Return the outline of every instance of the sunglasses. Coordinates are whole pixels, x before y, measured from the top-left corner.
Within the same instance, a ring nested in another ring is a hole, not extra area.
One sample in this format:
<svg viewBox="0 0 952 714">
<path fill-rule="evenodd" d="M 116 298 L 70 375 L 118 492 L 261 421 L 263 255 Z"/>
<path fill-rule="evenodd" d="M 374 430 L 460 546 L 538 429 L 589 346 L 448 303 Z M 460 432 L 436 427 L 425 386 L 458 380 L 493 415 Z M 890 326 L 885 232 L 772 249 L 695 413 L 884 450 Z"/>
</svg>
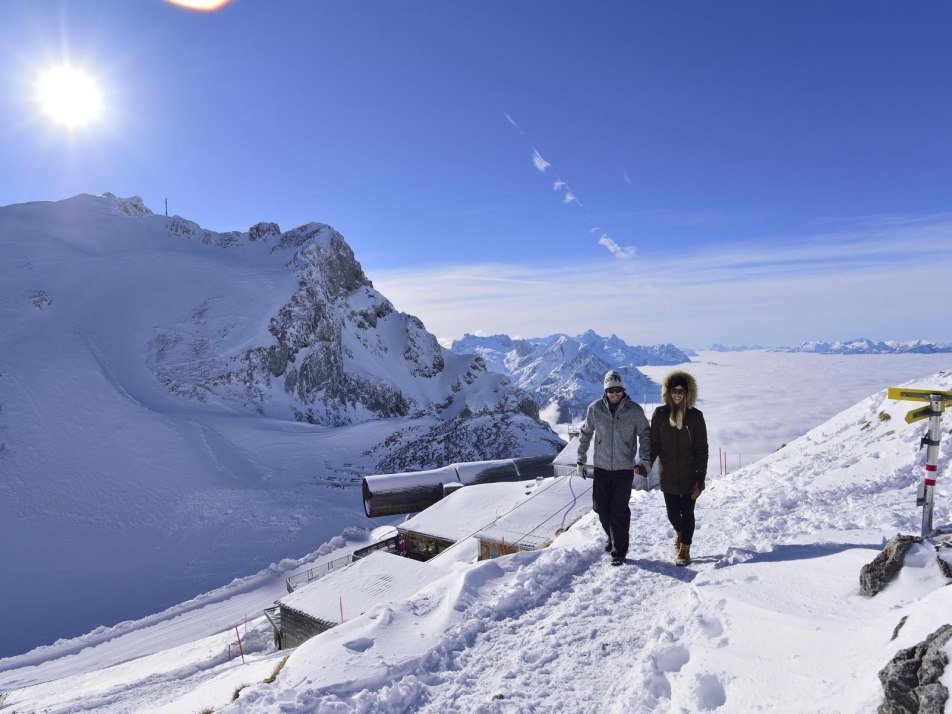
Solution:
<svg viewBox="0 0 952 714">
<path fill-rule="evenodd" d="M 682 387 L 676 387 L 671 390 L 672 395 L 673 394 L 685 394 L 686 390 Z"/>
<path fill-rule="evenodd" d="M 615 388 L 610 388 L 606 389 L 606 393 L 611 394 L 619 394 L 623 392 L 624 390 L 623 388 L 613 387 Z"/>
</svg>

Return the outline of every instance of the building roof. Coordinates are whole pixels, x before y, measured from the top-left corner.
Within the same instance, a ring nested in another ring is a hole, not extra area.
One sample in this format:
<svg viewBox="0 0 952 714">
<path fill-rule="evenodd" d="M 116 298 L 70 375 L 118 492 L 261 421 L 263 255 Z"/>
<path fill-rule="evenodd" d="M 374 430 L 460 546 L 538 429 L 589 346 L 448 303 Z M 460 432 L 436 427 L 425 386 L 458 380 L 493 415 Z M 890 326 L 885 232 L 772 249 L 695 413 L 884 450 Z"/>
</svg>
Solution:
<svg viewBox="0 0 952 714">
<path fill-rule="evenodd" d="M 546 480 L 535 492 L 493 523 L 475 534 L 477 538 L 501 542 L 505 540 L 506 544 L 530 549 L 542 547 L 560 531 L 568 527 L 592 508 L 592 481 L 570 476 Z"/>
<path fill-rule="evenodd" d="M 531 481 L 492 483 L 464 487 L 455 491 L 410 519 L 397 526 L 400 531 L 409 531 L 448 541 L 457 542 L 471 536 L 509 511 L 536 489 L 536 480 Z M 549 478 L 542 483 L 551 482 Z"/>
<path fill-rule="evenodd" d="M 557 465 L 566 465 L 575 466 L 577 462 L 577 454 L 580 440 L 578 436 L 574 436 L 568 443 L 559 453 L 552 462 Z M 594 447 L 595 441 L 593 438 L 589 445 L 586 462 L 592 468 L 594 456 Z"/>
<path fill-rule="evenodd" d="M 344 620 L 352 619 L 377 604 L 384 604 L 410 596 L 431 582 L 446 574 L 442 569 L 404 557 L 378 551 L 301 588 L 279 600 L 280 605 L 294 609 L 312 618 L 330 623 L 340 623 L 342 607 Z"/>
</svg>

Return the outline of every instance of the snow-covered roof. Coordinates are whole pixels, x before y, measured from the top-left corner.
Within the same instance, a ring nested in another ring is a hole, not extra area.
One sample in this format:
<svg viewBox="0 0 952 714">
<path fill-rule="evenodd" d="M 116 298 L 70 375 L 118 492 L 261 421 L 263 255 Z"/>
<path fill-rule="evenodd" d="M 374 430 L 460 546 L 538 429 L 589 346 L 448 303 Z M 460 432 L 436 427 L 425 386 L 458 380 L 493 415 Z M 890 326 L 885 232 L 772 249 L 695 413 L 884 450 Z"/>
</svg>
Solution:
<svg viewBox="0 0 952 714">
<path fill-rule="evenodd" d="M 569 442 L 559 453 L 554 460 L 553 464 L 575 466 L 577 462 L 577 454 L 579 446 L 579 437 L 575 436 Z M 587 464 L 592 468 L 594 455 L 594 446 L 595 440 L 592 438 L 587 454 Z"/>
<path fill-rule="evenodd" d="M 531 548 L 541 547 L 561 530 L 568 527 L 592 508 L 592 481 L 571 476 L 548 480 L 533 493 L 494 523 L 478 532 L 476 537 L 500 542 L 504 539 L 507 544 Z"/>
<path fill-rule="evenodd" d="M 384 604 L 411 595 L 429 583 L 446 574 L 441 569 L 418 561 L 384 552 L 375 552 L 345 568 L 331 573 L 323 578 L 305 586 L 278 601 L 280 605 L 296 610 L 316 619 L 332 623 L 341 622 L 341 609 L 345 620 L 352 619 L 376 604 Z"/>
<path fill-rule="evenodd" d="M 536 481 L 490 483 L 471 486 L 457 490 L 412 518 L 397 526 L 400 530 L 418 533 L 456 542 L 473 535 L 509 511 L 536 489 Z"/>
</svg>

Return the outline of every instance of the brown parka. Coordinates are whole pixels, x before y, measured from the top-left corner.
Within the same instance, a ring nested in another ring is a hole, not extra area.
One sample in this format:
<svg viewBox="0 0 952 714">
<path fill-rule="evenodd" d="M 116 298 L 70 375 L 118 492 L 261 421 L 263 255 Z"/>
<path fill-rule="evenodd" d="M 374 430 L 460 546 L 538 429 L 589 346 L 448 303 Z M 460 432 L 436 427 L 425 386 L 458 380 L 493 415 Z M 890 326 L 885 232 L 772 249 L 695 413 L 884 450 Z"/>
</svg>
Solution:
<svg viewBox="0 0 952 714">
<path fill-rule="evenodd" d="M 699 490 L 704 491 L 709 452 L 705 421 L 702 412 L 695 407 L 698 392 L 696 380 L 687 372 L 676 370 L 665 378 L 662 389 L 663 405 L 656 408 L 651 419 L 650 434 L 653 454 L 660 459 L 660 486 L 663 493 L 678 494 L 690 494 L 696 484 Z M 683 403 L 684 410 L 680 428 L 672 424 L 673 402 L 670 395 L 670 386 L 673 381 L 683 381 L 686 385 L 686 394 Z"/>
</svg>

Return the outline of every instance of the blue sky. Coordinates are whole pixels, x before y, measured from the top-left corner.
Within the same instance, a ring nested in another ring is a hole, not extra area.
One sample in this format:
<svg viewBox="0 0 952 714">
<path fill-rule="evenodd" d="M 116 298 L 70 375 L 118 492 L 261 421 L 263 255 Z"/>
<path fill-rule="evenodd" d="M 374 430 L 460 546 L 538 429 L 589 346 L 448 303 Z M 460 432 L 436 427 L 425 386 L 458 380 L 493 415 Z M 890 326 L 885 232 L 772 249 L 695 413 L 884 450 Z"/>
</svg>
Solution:
<svg viewBox="0 0 952 714">
<path fill-rule="evenodd" d="M 668 341 L 701 347 L 713 341 L 779 344 L 860 336 L 952 340 L 952 320 L 931 317 L 928 304 L 952 305 L 952 11 L 949 2 L 481 2 L 319 2 L 315 0 L 236 0 L 216 13 L 195 13 L 159 0 L 4 0 L 0 14 L 0 204 L 66 197 L 80 192 L 140 195 L 158 212 L 168 197 L 170 210 L 216 230 L 244 229 L 261 220 L 276 220 L 284 230 L 313 219 L 342 231 L 378 289 L 444 339 L 479 330 L 529 336 L 594 329 L 636 342 Z M 33 98 L 36 75 L 65 57 L 97 76 L 107 109 L 99 122 L 69 133 L 40 117 Z"/>
</svg>

